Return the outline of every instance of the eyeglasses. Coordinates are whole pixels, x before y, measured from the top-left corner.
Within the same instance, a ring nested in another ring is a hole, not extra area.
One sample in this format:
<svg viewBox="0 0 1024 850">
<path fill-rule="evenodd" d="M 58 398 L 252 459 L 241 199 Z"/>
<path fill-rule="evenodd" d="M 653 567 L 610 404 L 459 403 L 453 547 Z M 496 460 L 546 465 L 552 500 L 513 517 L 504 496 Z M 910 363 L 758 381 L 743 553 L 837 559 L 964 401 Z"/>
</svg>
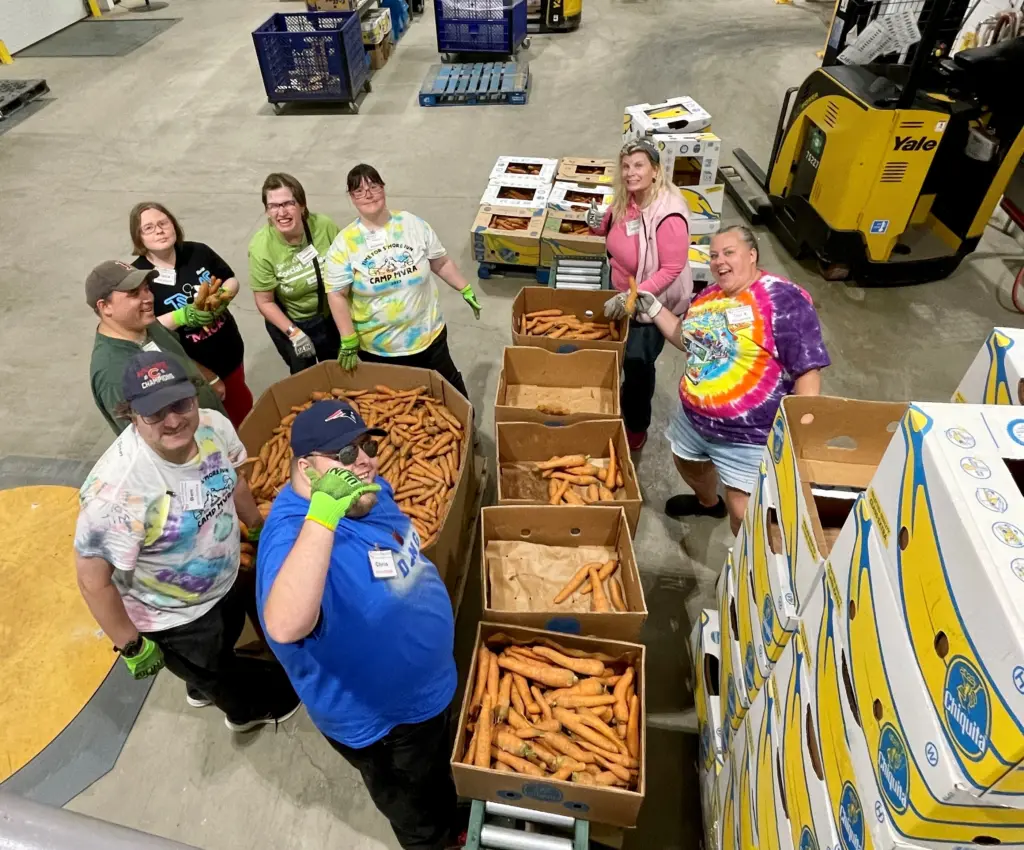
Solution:
<svg viewBox="0 0 1024 850">
<path fill-rule="evenodd" d="M 267 203 L 266 208 L 267 212 L 272 213 L 283 211 L 292 210 L 298 206 L 298 202 L 294 200 L 290 200 L 278 203 Z"/>
<path fill-rule="evenodd" d="M 141 416 L 141 418 L 146 424 L 153 425 L 161 423 L 169 414 L 184 415 L 192 411 L 196 404 L 197 400 L 195 396 L 182 399 L 167 405 L 156 413 L 150 416 Z"/>
<path fill-rule="evenodd" d="M 359 451 L 362 450 L 368 458 L 375 458 L 378 452 L 378 445 L 376 441 L 371 438 L 366 438 L 343 447 L 335 453 L 324 453 L 318 452 L 314 454 L 334 460 L 344 465 L 349 466 L 353 465 L 358 458 Z"/>
<path fill-rule="evenodd" d="M 167 219 L 162 219 L 164 220 L 149 223 L 141 227 L 140 230 L 141 234 L 146 235 L 151 235 L 158 231 L 171 231 L 174 229 L 171 221 Z"/>
<path fill-rule="evenodd" d="M 352 190 L 350 193 L 353 198 L 358 199 L 364 199 L 372 196 L 381 195 L 384 191 L 384 186 L 381 184 L 368 184 L 367 186 Z"/>
</svg>

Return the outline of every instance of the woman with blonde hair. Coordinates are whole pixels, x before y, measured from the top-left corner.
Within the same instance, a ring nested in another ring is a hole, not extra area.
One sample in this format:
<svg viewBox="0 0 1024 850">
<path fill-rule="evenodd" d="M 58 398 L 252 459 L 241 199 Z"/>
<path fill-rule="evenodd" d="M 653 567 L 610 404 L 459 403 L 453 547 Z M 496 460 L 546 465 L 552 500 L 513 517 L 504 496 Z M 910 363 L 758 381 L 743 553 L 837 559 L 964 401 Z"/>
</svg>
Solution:
<svg viewBox="0 0 1024 850">
<path fill-rule="evenodd" d="M 676 316 L 684 316 L 692 295 L 693 283 L 688 263 L 689 227 L 687 206 L 679 191 L 666 180 L 657 149 L 648 140 L 628 142 L 621 150 L 612 204 L 602 217 L 593 205 L 588 213 L 586 222 L 596 234 L 606 236 L 606 247 L 611 269 L 611 283 L 617 293 L 605 303 L 605 316 L 618 320 L 626 317 L 625 302 L 630 278 L 634 278 L 640 291 L 652 294 Z M 656 376 L 655 363 L 664 346 L 664 337 L 647 316 L 639 314 L 631 320 L 624 354 L 621 407 L 630 449 L 638 452 L 646 443 Z"/>
</svg>

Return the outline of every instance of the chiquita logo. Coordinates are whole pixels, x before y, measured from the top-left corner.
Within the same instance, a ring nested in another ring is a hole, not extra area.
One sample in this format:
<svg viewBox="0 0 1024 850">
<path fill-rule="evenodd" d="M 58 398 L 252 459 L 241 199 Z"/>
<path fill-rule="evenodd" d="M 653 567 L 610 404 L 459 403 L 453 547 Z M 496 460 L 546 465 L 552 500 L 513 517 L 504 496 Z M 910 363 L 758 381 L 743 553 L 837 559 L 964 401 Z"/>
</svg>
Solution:
<svg viewBox="0 0 1024 850">
<path fill-rule="evenodd" d="M 959 749 L 970 759 L 977 760 L 984 755 L 988 747 L 988 738 L 991 719 L 989 709 L 989 696 L 985 681 L 977 670 L 964 657 L 954 657 L 948 667 L 943 696 L 943 704 L 947 727 Z"/>
<path fill-rule="evenodd" d="M 785 437 L 785 424 L 780 412 L 776 417 L 772 429 L 771 441 L 772 445 L 772 456 L 775 463 L 777 464 L 781 461 Z"/>
<path fill-rule="evenodd" d="M 886 724 L 882 730 L 879 742 L 878 765 L 881 776 L 881 789 L 889 805 L 899 813 L 906 812 L 908 805 L 909 770 L 906 747 L 901 737 L 891 725 Z"/>
<path fill-rule="evenodd" d="M 735 717 L 736 711 L 736 691 L 734 678 L 730 676 L 727 683 L 727 702 L 726 711 L 729 723 Z"/>
<path fill-rule="evenodd" d="M 864 846 L 864 818 L 860 799 L 856 791 L 851 783 L 847 782 L 843 786 L 840 798 L 840 842 L 844 850 L 861 850 Z"/>
<path fill-rule="evenodd" d="M 762 611 L 762 638 L 766 646 L 773 642 L 774 624 L 774 611 L 771 596 L 766 594 L 763 602 Z"/>
<path fill-rule="evenodd" d="M 808 827 L 804 827 L 800 835 L 799 846 L 799 850 L 818 850 L 818 846 L 814 835 Z"/>
<path fill-rule="evenodd" d="M 702 721 L 700 732 L 700 755 L 702 763 L 708 766 L 710 761 L 710 756 L 712 749 L 710 725 L 706 721 Z"/>
<path fill-rule="evenodd" d="M 748 692 L 753 690 L 755 682 L 754 672 L 755 660 L 755 655 L 752 643 L 747 643 L 745 652 L 744 667 L 744 678 L 746 687 Z"/>
</svg>

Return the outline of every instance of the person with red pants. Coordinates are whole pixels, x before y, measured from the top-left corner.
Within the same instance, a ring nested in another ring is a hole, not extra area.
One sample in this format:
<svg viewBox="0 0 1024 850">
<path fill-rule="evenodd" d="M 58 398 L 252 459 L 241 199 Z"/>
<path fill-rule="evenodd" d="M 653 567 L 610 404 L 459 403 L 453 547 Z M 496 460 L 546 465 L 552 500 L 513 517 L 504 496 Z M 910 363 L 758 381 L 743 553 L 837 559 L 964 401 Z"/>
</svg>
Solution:
<svg viewBox="0 0 1024 850">
<path fill-rule="evenodd" d="M 226 305 L 210 312 L 198 309 L 194 305 L 195 296 L 203 282 L 213 286 L 214 279 L 220 280 L 219 287 L 234 297 L 239 290 L 239 282 L 228 264 L 205 243 L 185 241 L 183 231 L 176 217 L 163 204 L 143 201 L 132 209 L 129 223 L 136 268 L 158 271 L 151 285 L 156 319 L 169 330 L 176 332 L 185 352 L 200 368 L 210 385 L 221 399 L 230 421 L 237 429 L 253 405 L 253 396 L 246 382 L 243 360 L 244 344 L 235 320 Z"/>
</svg>

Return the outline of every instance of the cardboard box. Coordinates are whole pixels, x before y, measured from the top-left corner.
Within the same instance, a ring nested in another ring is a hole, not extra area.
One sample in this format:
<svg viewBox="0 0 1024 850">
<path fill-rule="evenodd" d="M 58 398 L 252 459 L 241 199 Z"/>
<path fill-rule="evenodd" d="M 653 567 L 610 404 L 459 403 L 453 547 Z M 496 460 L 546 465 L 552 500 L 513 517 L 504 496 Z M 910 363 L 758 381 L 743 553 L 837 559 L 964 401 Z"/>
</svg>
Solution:
<svg viewBox="0 0 1024 850">
<path fill-rule="evenodd" d="M 477 263 L 489 262 L 501 264 L 535 266 L 541 263 L 541 235 L 548 212 L 543 207 L 531 209 L 527 208 L 485 205 L 481 207 L 473 224 L 471 234 L 474 258 Z"/>
<path fill-rule="evenodd" d="M 552 188 L 548 200 L 548 207 L 555 210 L 587 212 L 592 202 L 596 203 L 598 209 L 602 214 L 612 202 L 612 187 L 602 185 L 588 185 L 558 181 Z"/>
<path fill-rule="evenodd" d="M 993 329 L 965 374 L 952 398 L 956 402 L 975 404 L 1000 404 L 1017 405 L 1024 404 L 1024 330 L 1002 327 Z"/>
<path fill-rule="evenodd" d="M 592 258 L 604 258 L 606 254 L 605 237 L 593 234 L 586 224 L 586 212 L 582 210 L 578 211 L 569 211 L 549 209 L 541 237 L 541 265 L 547 267 L 551 266 L 555 257 L 567 259 Z"/>
<path fill-rule="evenodd" d="M 721 837 L 719 831 L 719 826 L 721 819 L 721 809 L 718 797 L 718 775 L 715 771 L 709 772 L 699 769 L 699 776 L 702 817 L 702 822 L 704 830 L 704 847 L 708 850 L 721 850 Z"/>
<path fill-rule="evenodd" d="M 749 770 L 746 761 L 746 737 L 742 727 L 732 735 L 726 755 L 726 759 L 732 764 L 732 789 L 731 810 L 728 814 L 731 818 L 731 822 L 728 826 L 732 831 L 735 837 L 735 850 L 742 850 L 747 847 L 754 847 L 749 843 L 745 844 L 741 843 L 741 813 L 744 802 L 749 802 L 749 795 L 743 795 L 749 779 Z M 723 824 L 723 833 L 728 830 Z M 723 811 L 723 818 L 727 816 Z"/>
<path fill-rule="evenodd" d="M 518 346 L 532 346 L 559 353 L 567 353 L 582 349 L 614 351 L 621 359 L 628 336 L 628 322 L 621 324 L 625 332 L 620 340 L 566 340 L 520 333 L 524 315 L 541 310 L 558 309 L 583 321 L 607 321 L 604 317 L 604 304 L 610 296 L 607 291 L 570 290 L 536 286 L 521 288 L 513 303 L 511 330 L 513 345 Z M 549 213 L 549 217 L 559 213 Z"/>
<path fill-rule="evenodd" d="M 770 670 L 771 665 L 764 648 L 760 632 L 761 623 L 757 613 L 753 595 L 753 585 L 750 553 L 751 543 L 749 526 L 745 517 L 733 547 L 734 574 L 738 645 L 742 662 L 740 682 L 745 690 L 748 703 L 752 703 Z"/>
<path fill-rule="evenodd" d="M 688 257 L 689 264 L 693 281 L 697 283 L 710 284 L 714 282 L 710 266 L 710 253 L 709 246 L 698 244 L 691 244 L 689 248 Z"/>
<path fill-rule="evenodd" d="M 755 821 L 758 826 L 758 846 L 783 850 L 793 850 L 792 834 L 786 807 L 785 790 L 781 776 L 782 754 L 782 703 L 777 695 L 774 677 L 769 674 L 764 686 L 752 704 L 744 720 L 748 733 L 747 746 L 753 748 L 751 755 L 754 779 L 753 805 Z"/>
<path fill-rule="evenodd" d="M 739 848 L 754 848 L 758 846 L 759 833 L 755 818 L 754 806 L 757 781 L 757 765 L 750 728 L 747 722 L 749 716 L 749 710 L 741 728 L 734 739 L 734 750 L 738 753 L 741 748 L 737 745 L 742 743 L 742 756 L 734 755 L 734 760 L 740 766 L 738 792 L 736 796 L 736 831 Z"/>
<path fill-rule="evenodd" d="M 637 138 L 656 134 L 695 133 L 709 128 L 711 124 L 711 115 L 693 99 L 687 96 L 680 96 L 655 104 L 645 103 L 626 107 L 623 120 L 624 141 L 631 141 Z"/>
<path fill-rule="evenodd" d="M 738 619 L 735 608 L 735 595 L 734 582 L 735 564 L 732 550 L 727 556 L 725 565 L 719 577 L 717 588 L 718 608 L 722 639 L 720 694 L 721 704 L 723 748 L 727 750 L 731 748 L 733 740 L 749 705 L 746 689 L 742 686 L 741 675 L 742 661 L 740 655 L 738 636 Z"/>
<path fill-rule="evenodd" d="M 565 425 L 591 420 L 619 419 L 620 415 L 619 395 L 620 385 L 618 357 L 615 352 L 585 349 L 566 354 L 558 354 L 531 347 L 505 347 L 495 402 L 495 422 L 533 422 L 552 425 Z M 571 411 L 566 413 L 543 411 L 531 402 L 541 395 L 545 396 L 542 405 L 548 404 L 547 399 L 558 399 L 559 409 Z"/>
<path fill-rule="evenodd" d="M 622 507 L 574 506 L 554 507 L 546 506 L 503 506 L 482 508 L 481 571 L 483 610 L 481 617 L 484 621 L 622 640 L 638 640 L 648 613 L 628 525 Z M 495 540 L 520 541 L 541 545 L 573 547 L 592 545 L 614 547 L 619 556 L 619 567 L 616 573 L 622 583 L 627 612 L 508 611 L 492 608 L 486 551 L 488 543 Z"/>
<path fill-rule="evenodd" d="M 853 504 L 856 494 L 867 487 L 906 408 L 905 404 L 859 401 L 822 396 L 814 397 L 789 396 L 783 400 L 769 436 L 771 491 L 777 499 L 776 507 L 787 560 L 788 583 L 798 614 L 804 596 L 820 577 L 826 557 Z"/>
<path fill-rule="evenodd" d="M 677 186 L 710 186 L 716 184 L 721 148 L 721 139 L 711 132 L 702 133 L 670 134 L 657 134 L 650 140 L 654 142 L 660 154 L 661 164 L 668 181 Z"/>
<path fill-rule="evenodd" d="M 722 850 L 739 850 L 736 842 L 737 834 L 736 806 L 735 799 L 738 780 L 734 760 L 728 753 L 718 776 L 717 789 L 717 796 L 719 804 L 718 811 L 719 818 L 716 824 L 716 831 Z"/>
<path fill-rule="evenodd" d="M 480 201 L 481 206 L 511 207 L 523 209 L 543 209 L 547 204 L 551 188 L 551 183 L 535 177 L 509 175 L 489 182 Z"/>
<path fill-rule="evenodd" d="M 499 181 L 506 177 L 526 177 L 535 178 L 549 184 L 553 182 L 558 163 L 557 159 L 511 156 L 500 156 L 493 167 L 489 177 L 489 181 Z"/>
<path fill-rule="evenodd" d="M 703 235 L 717 233 L 721 226 L 721 219 L 724 197 L 724 183 L 710 186 L 691 186 L 679 187 L 683 197 L 688 206 L 690 231 L 691 235 Z"/>
<path fill-rule="evenodd" d="M 601 159 L 566 157 L 561 160 L 555 179 L 587 186 L 600 185 L 610 185 L 614 182 L 615 172 L 617 168 L 617 161 L 613 159 Z"/>
<path fill-rule="evenodd" d="M 363 363 L 355 372 L 346 372 L 333 360 L 316 365 L 271 385 L 259 398 L 239 428 L 237 433 L 250 456 L 256 456 L 292 406 L 304 404 L 314 391 L 329 391 L 334 388 L 371 389 L 378 384 L 401 390 L 426 386 L 434 397 L 442 401 L 463 426 L 468 439 L 473 440 L 473 408 L 466 399 L 436 372 L 418 368 L 383 364 Z M 464 456 L 448 511 L 438 532 L 436 541 L 422 552 L 435 565 L 451 591 L 463 557 L 462 534 L 467 521 L 468 497 L 474 490 L 473 452 L 471 444 Z"/>
<path fill-rule="evenodd" d="M 393 43 L 391 34 L 386 34 L 379 43 L 368 46 L 364 45 L 364 49 L 370 57 L 370 67 L 374 70 L 378 70 L 384 67 L 389 59 L 393 51 Z"/>
<path fill-rule="evenodd" d="M 693 688 L 695 707 L 698 720 L 699 754 L 698 770 L 716 778 L 724 760 L 720 698 L 721 636 L 719 613 L 712 609 L 703 609 L 690 634 L 690 650 L 693 667 Z"/>
<path fill-rule="evenodd" d="M 520 462 L 541 462 L 553 457 L 581 453 L 597 458 L 608 458 L 608 443 L 611 439 L 615 447 L 617 464 L 622 475 L 625 496 L 610 504 L 624 509 L 631 534 L 635 534 L 639 519 L 642 500 L 636 471 L 630 454 L 622 421 L 617 418 L 576 422 L 568 425 L 554 427 L 534 422 L 501 421 L 495 424 L 495 438 L 497 461 L 497 497 L 499 505 L 547 504 L 512 498 L 503 484 L 501 470 L 503 465 Z"/>
<path fill-rule="evenodd" d="M 476 642 L 465 693 L 459 715 L 458 731 L 452 753 L 452 772 L 458 794 L 469 799 L 498 802 L 561 815 L 584 816 L 589 821 L 623 827 L 634 827 L 646 792 L 646 716 L 645 647 L 641 644 L 549 632 L 516 626 L 481 622 L 478 626 Z M 630 659 L 637 669 L 637 692 L 640 704 L 640 765 L 637 791 L 613 787 L 584 786 L 569 782 L 546 780 L 462 764 L 459 760 L 467 746 L 466 727 L 473 690 L 479 649 L 485 642 L 490 646 L 506 645 L 510 642 L 525 645 L 548 643 L 562 648 L 605 653 L 612 657 Z"/>
<path fill-rule="evenodd" d="M 306 7 L 308 11 L 354 11 L 358 5 L 359 0 L 306 0 Z"/>
<path fill-rule="evenodd" d="M 392 22 L 390 8 L 385 8 L 374 9 L 367 13 L 361 20 L 361 26 L 362 38 L 364 45 L 375 45 L 381 43 L 387 35 L 392 32 Z"/>
</svg>

